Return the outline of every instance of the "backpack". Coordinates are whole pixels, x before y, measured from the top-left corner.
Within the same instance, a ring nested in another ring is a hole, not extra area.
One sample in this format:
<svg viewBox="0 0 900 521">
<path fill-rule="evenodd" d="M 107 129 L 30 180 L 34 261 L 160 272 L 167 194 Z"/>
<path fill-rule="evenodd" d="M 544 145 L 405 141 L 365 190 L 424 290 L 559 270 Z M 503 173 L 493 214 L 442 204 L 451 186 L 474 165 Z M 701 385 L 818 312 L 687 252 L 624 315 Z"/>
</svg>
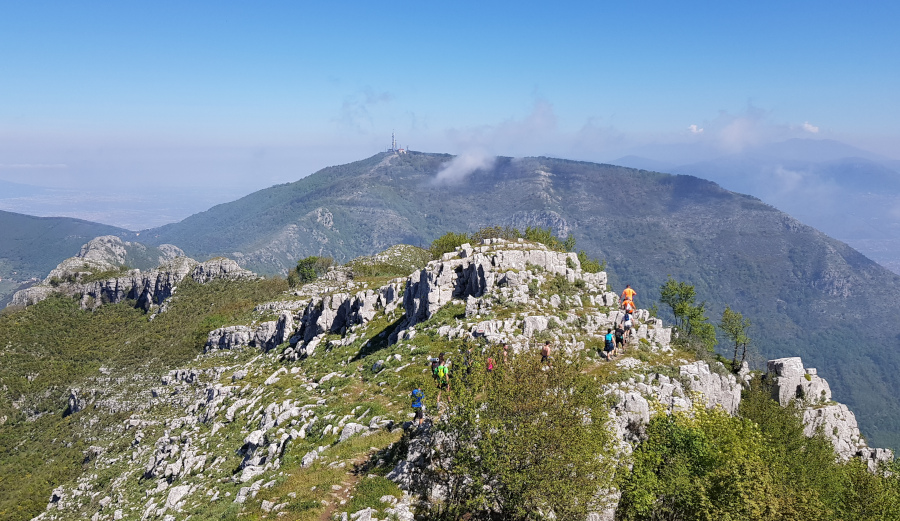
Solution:
<svg viewBox="0 0 900 521">
<path fill-rule="evenodd" d="M 431 367 L 433 375 L 433 376 L 437 376 L 438 374 L 439 360 L 434 358 L 431 362 Z"/>
<path fill-rule="evenodd" d="M 420 408 L 422 405 L 421 401 L 424 396 L 424 392 L 419 389 L 414 389 L 412 392 L 412 408 Z"/>
<path fill-rule="evenodd" d="M 633 303 L 629 300 L 624 302 L 623 307 L 626 313 L 630 314 L 634 312 L 634 307 Z"/>
<path fill-rule="evenodd" d="M 439 365 L 437 369 L 437 374 L 439 379 L 444 379 L 447 377 L 448 373 L 448 368 L 443 365 Z"/>
</svg>

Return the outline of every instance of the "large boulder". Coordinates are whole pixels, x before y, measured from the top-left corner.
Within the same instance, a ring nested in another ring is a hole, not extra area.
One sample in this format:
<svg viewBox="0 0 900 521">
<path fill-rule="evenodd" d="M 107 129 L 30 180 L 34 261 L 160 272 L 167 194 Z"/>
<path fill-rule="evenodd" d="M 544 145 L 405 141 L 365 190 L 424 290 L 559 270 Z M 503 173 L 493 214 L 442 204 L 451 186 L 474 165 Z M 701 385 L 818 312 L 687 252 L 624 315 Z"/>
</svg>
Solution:
<svg viewBox="0 0 900 521">
<path fill-rule="evenodd" d="M 809 405 L 826 403 L 831 400 L 831 391 L 828 382 L 818 376 L 815 369 L 805 369 L 799 356 L 772 360 L 767 363 L 768 372 L 773 383 L 772 392 L 774 397 L 782 406 L 786 406 L 791 400 L 797 400 Z"/>
<path fill-rule="evenodd" d="M 741 386 L 735 377 L 730 374 L 719 374 L 711 371 L 707 363 L 699 361 L 694 363 L 680 366 L 679 371 L 682 378 L 687 381 L 690 390 L 700 392 L 705 398 L 707 407 L 720 406 L 731 415 L 736 414 L 741 398 Z"/>
</svg>

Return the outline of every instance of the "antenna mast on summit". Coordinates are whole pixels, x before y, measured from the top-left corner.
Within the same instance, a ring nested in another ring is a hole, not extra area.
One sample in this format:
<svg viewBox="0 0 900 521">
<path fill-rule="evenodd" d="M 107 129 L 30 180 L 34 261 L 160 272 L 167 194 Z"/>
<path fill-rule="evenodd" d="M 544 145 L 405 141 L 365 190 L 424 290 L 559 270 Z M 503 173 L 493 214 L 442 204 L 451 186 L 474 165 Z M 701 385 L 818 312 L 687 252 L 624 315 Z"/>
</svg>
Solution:
<svg viewBox="0 0 900 521">
<path fill-rule="evenodd" d="M 395 136 L 394 132 L 392 130 L 392 140 L 391 151 L 396 151 L 397 149 L 396 143 Z"/>
</svg>

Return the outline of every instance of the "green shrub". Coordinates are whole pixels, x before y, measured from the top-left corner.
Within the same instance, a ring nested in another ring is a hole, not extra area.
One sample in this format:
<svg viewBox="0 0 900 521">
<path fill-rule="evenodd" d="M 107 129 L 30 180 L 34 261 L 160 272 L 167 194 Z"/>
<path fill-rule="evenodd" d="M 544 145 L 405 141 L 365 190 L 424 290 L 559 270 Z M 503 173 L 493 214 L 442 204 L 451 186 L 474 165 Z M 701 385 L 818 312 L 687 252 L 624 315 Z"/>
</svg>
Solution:
<svg viewBox="0 0 900 521">
<path fill-rule="evenodd" d="M 429 249 L 429 251 L 434 259 L 439 259 L 443 254 L 456 251 L 458 247 L 470 241 L 467 234 L 461 233 L 448 232 L 433 241 Z"/>
<path fill-rule="evenodd" d="M 491 374 L 478 370 L 454 380 L 446 419 L 434 426 L 445 436 L 433 461 L 447 491 L 446 501 L 437 507 L 436 518 L 459 519 L 465 516 L 472 519 L 536 519 L 535 513 L 552 511 L 558 519 L 585 519 L 588 513 L 602 509 L 606 497 L 596 493 L 612 484 L 613 467 L 611 435 L 606 427 L 607 413 L 593 378 L 583 374 L 580 360 L 560 353 L 550 368 L 542 371 L 532 352 L 509 356 L 509 363 L 499 365 Z"/>
<path fill-rule="evenodd" d="M 295 285 L 300 284 L 304 284 L 315 280 L 326 273 L 328 269 L 333 265 L 333 259 L 329 257 L 310 256 L 300 260 L 294 270 L 297 278 L 289 279 L 289 283 L 293 281 Z"/>
<path fill-rule="evenodd" d="M 583 271 L 589 273 L 597 273 L 606 270 L 606 262 L 605 260 L 601 262 L 590 258 L 583 250 L 578 253 L 579 262 Z"/>
</svg>

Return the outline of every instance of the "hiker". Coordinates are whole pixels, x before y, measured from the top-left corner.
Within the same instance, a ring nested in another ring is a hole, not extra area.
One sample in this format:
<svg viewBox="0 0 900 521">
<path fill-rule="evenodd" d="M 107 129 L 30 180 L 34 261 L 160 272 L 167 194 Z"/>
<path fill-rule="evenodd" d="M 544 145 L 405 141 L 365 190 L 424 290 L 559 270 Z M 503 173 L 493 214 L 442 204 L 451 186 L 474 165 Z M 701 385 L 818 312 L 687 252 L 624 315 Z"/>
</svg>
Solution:
<svg viewBox="0 0 900 521">
<path fill-rule="evenodd" d="M 634 297 L 636 296 L 636 292 L 632 289 L 630 285 L 626 285 L 625 291 L 624 289 L 621 297 L 622 302 L 631 301 L 633 306 Z"/>
<path fill-rule="evenodd" d="M 605 347 L 604 349 L 607 360 L 612 360 L 613 355 L 615 348 L 615 342 L 612 328 L 608 328 L 607 333 L 604 338 L 605 338 Z"/>
<path fill-rule="evenodd" d="M 614 332 L 615 342 L 615 348 L 616 346 L 615 354 L 624 353 L 625 339 L 625 329 L 623 324 L 619 323 L 616 328 Z"/>
<path fill-rule="evenodd" d="M 431 367 L 432 375 L 436 385 L 437 384 L 438 376 L 438 370 L 437 372 L 438 366 L 442 363 L 444 357 L 444 353 L 440 353 L 440 355 L 438 358 L 430 357 L 429 360 Z"/>
<path fill-rule="evenodd" d="M 493 357 L 489 356 L 487 359 L 486 369 L 488 373 L 492 373 L 495 367 L 495 361 Z"/>
<path fill-rule="evenodd" d="M 450 388 L 449 360 L 445 360 L 442 352 L 440 359 L 440 364 L 437 368 L 437 380 L 438 390 L 437 405 L 440 406 L 441 394 L 445 389 L 449 394 Z M 448 400 L 449 402 L 449 395 Z"/>
<path fill-rule="evenodd" d="M 506 365 L 508 364 L 508 344 L 504 344 L 502 354 L 503 352 L 503 364 Z"/>
<path fill-rule="evenodd" d="M 412 403 L 411 405 L 415 412 L 414 422 L 416 420 L 418 424 L 421 428 L 424 418 L 424 409 L 425 409 L 423 401 L 424 399 L 424 393 L 420 388 L 415 388 L 412 392 Z"/>
<path fill-rule="evenodd" d="M 626 300 L 622 302 L 622 307 L 626 314 L 630 315 L 630 314 L 634 313 L 635 309 L 635 308 L 634 304 L 632 300 Z"/>
<path fill-rule="evenodd" d="M 541 351 L 541 363 L 542 365 L 546 362 L 548 366 L 552 366 L 552 362 L 550 357 L 551 349 L 551 345 L 550 341 L 546 341 Z"/>
<path fill-rule="evenodd" d="M 624 329 L 624 338 L 626 343 L 630 340 L 633 326 L 632 315 L 628 313 L 626 313 L 623 320 L 622 325 Z"/>
</svg>

